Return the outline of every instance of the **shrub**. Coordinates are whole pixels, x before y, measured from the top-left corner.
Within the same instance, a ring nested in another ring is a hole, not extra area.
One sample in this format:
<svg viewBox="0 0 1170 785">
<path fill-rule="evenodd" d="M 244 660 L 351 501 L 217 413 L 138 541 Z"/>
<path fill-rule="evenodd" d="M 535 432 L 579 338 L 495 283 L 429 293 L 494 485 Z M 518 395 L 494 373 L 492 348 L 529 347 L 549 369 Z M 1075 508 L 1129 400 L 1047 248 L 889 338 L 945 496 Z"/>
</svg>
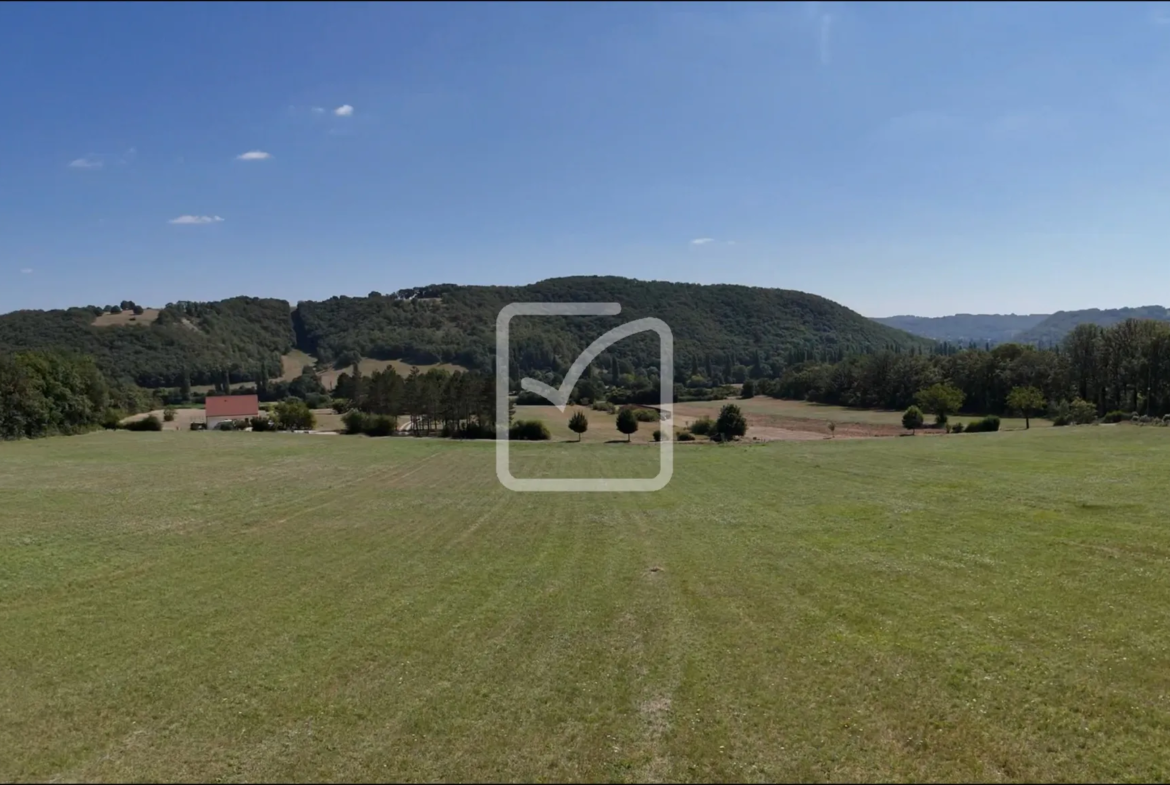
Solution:
<svg viewBox="0 0 1170 785">
<path fill-rule="evenodd" d="M 635 418 L 640 422 L 657 422 L 662 418 L 657 410 L 639 408 L 633 410 Z"/>
<path fill-rule="evenodd" d="M 753 380 L 748 379 L 743 382 L 741 390 L 740 397 L 744 399 L 749 399 L 755 397 L 755 384 Z"/>
<path fill-rule="evenodd" d="M 910 406 L 903 415 L 902 420 L 903 427 L 908 430 L 916 430 L 922 428 L 924 424 L 924 415 L 920 408 L 916 406 Z"/>
<path fill-rule="evenodd" d="M 691 425 L 690 430 L 694 435 L 701 436 L 710 436 L 714 431 L 714 422 L 709 416 L 705 416 L 694 421 Z"/>
<path fill-rule="evenodd" d="M 496 435 L 494 426 L 473 421 L 456 433 L 457 438 L 470 439 L 494 439 Z"/>
<path fill-rule="evenodd" d="M 321 393 L 310 393 L 305 397 L 305 401 L 309 409 L 323 409 L 332 407 L 332 400 L 328 395 Z"/>
<path fill-rule="evenodd" d="M 615 412 L 616 408 L 614 404 L 606 400 L 599 401 L 593 401 L 591 408 L 594 410 L 605 412 L 611 414 Z"/>
<path fill-rule="evenodd" d="M 344 414 L 349 411 L 352 407 L 350 400 L 342 398 L 336 398 L 332 400 L 332 408 L 336 414 Z"/>
<path fill-rule="evenodd" d="M 175 418 L 176 414 L 176 410 L 171 407 L 166 407 L 163 412 L 163 418 L 165 422 L 173 422 Z"/>
<path fill-rule="evenodd" d="M 1073 422 L 1068 401 L 1061 401 L 1059 402 L 1053 402 L 1050 406 L 1048 416 L 1052 422 L 1054 427 L 1060 427 L 1069 425 Z"/>
<path fill-rule="evenodd" d="M 512 424 L 509 430 L 509 440 L 528 440 L 537 441 L 550 439 L 551 435 L 545 423 L 539 420 L 516 420 Z"/>
<path fill-rule="evenodd" d="M 1079 424 L 1087 424 L 1095 422 L 1097 418 L 1097 409 L 1095 405 L 1077 397 L 1069 406 L 1069 412 L 1072 422 Z"/>
<path fill-rule="evenodd" d="M 366 417 L 364 413 L 358 410 L 351 410 L 342 417 L 342 421 L 348 434 L 353 435 L 362 434 L 365 430 L 365 423 Z"/>
<path fill-rule="evenodd" d="M 1118 423 L 1131 418 L 1130 414 L 1119 410 L 1115 410 L 1106 414 L 1102 421 L 1106 423 Z M 1136 414 L 1131 416 L 1136 417 Z"/>
<path fill-rule="evenodd" d="M 103 416 L 101 423 L 103 428 L 109 430 L 113 430 L 119 428 L 122 417 L 122 413 L 115 409 L 108 409 Z"/>
<path fill-rule="evenodd" d="M 223 431 L 235 431 L 235 423 L 229 420 L 221 422 L 216 426 L 216 430 Z"/>
<path fill-rule="evenodd" d="M 990 415 L 977 421 L 969 423 L 966 427 L 966 432 L 970 433 L 983 432 L 994 432 L 998 431 L 1001 423 L 1000 418 L 994 415 Z"/>
<path fill-rule="evenodd" d="M 951 428 L 950 432 L 954 434 L 960 434 L 964 432 L 964 427 L 963 423 L 955 423 Z"/>
<path fill-rule="evenodd" d="M 162 421 L 156 416 L 152 414 L 144 418 L 128 423 L 125 428 L 131 431 L 162 431 Z"/>
<path fill-rule="evenodd" d="M 275 406 L 276 420 L 280 428 L 286 430 L 310 430 L 315 427 L 316 422 L 315 417 L 305 401 L 295 398 L 288 398 Z"/>
<path fill-rule="evenodd" d="M 746 435 L 747 425 L 746 420 L 738 406 L 734 404 L 728 404 L 722 407 L 719 417 L 715 424 L 715 430 L 723 440 L 729 441 L 735 438 Z"/>
<path fill-rule="evenodd" d="M 251 428 L 253 432 L 265 432 L 275 430 L 275 425 L 269 418 L 258 416 L 250 419 L 249 422 Z"/>
<path fill-rule="evenodd" d="M 660 442 L 662 435 L 662 431 L 658 429 L 654 430 L 652 435 L 655 442 Z"/>
<path fill-rule="evenodd" d="M 687 430 L 682 430 L 677 436 L 677 441 L 694 441 L 695 439 L 694 434 Z"/>
<path fill-rule="evenodd" d="M 373 415 L 366 418 L 364 422 L 364 433 L 369 436 L 374 437 L 383 437 L 392 435 L 394 433 L 396 424 L 393 418 L 385 415 Z"/>
</svg>

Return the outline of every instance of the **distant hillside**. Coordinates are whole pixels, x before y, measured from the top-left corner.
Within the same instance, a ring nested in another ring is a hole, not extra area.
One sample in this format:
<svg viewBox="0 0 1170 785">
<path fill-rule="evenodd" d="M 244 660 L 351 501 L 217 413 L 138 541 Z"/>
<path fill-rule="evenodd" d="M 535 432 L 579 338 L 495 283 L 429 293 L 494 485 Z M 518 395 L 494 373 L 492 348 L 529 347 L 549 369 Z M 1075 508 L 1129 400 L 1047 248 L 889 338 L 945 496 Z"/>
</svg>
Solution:
<svg viewBox="0 0 1170 785">
<path fill-rule="evenodd" d="M 684 371 L 707 362 L 754 364 L 759 353 L 760 362 L 784 362 L 796 354 L 823 355 L 889 347 L 930 346 L 930 342 L 872 321 L 828 299 L 796 291 L 727 285 L 705 285 L 584 276 L 551 279 L 520 287 L 439 285 L 387 295 L 360 298 L 336 297 L 323 302 L 299 302 L 295 315 L 299 347 L 326 362 L 348 360 L 355 355 L 422 363 L 449 362 L 480 371 L 493 368 L 496 314 L 510 302 L 620 302 L 623 307 L 620 317 L 520 318 L 512 326 L 512 362 L 519 371 L 549 370 L 562 372 L 592 340 L 616 325 L 649 315 L 663 319 L 674 331 L 676 366 Z M 646 333 L 615 344 L 610 355 L 638 367 L 658 364 L 657 338 Z"/>
<path fill-rule="evenodd" d="M 54 346 L 93 355 L 105 373 L 150 387 L 179 385 L 185 371 L 193 385 L 219 382 L 228 368 L 233 382 L 253 380 L 262 367 L 273 379 L 283 372 L 280 357 L 295 349 L 314 356 L 324 365 L 347 365 L 362 357 L 427 365 L 444 362 L 486 372 L 494 367 L 496 315 L 507 303 L 528 301 L 619 302 L 624 306 L 620 317 L 520 318 L 512 327 L 512 366 L 517 372 L 548 371 L 562 373 L 592 340 L 615 325 L 646 316 L 660 317 L 673 329 L 677 369 L 684 372 L 714 363 L 723 368 L 735 363 L 780 365 L 813 357 L 834 358 L 853 351 L 930 346 L 931 342 L 868 319 L 828 299 L 800 292 L 756 287 L 649 282 L 617 277 L 567 277 L 516 287 L 436 285 L 389 294 L 300 302 L 294 310 L 283 300 L 240 297 L 213 303 L 180 302 L 138 313 L 97 308 L 15 312 L 0 316 L 0 352 Z M 632 369 L 658 364 L 657 339 L 650 333 L 620 341 L 604 359 Z"/>
<path fill-rule="evenodd" d="M 295 347 L 288 302 L 282 300 L 239 297 L 212 303 L 173 303 L 160 310 L 149 309 L 137 316 L 128 310 L 99 316 L 93 308 L 41 311 L 17 311 L 0 316 L 0 352 L 53 347 L 65 348 L 94 357 L 100 369 L 114 378 L 130 380 L 144 387 L 179 385 L 185 369 L 193 385 L 221 380 L 224 369 L 234 369 L 233 378 L 239 380 L 262 365 L 272 369 L 273 376 L 281 374 L 281 355 Z"/>
<path fill-rule="evenodd" d="M 963 345 L 973 342 L 979 345 L 987 343 L 996 344 L 1017 340 L 1019 335 L 1043 322 L 1050 315 L 1040 314 L 1025 315 L 1007 314 L 959 314 L 942 317 L 894 316 L 874 319 L 876 322 L 917 335 L 940 341 Z"/>
<path fill-rule="evenodd" d="M 1050 346 L 1059 342 L 1078 325 L 1087 323 L 1107 327 L 1131 319 L 1148 319 L 1170 322 L 1170 310 L 1161 306 L 1150 305 L 1139 307 L 1102 310 L 1096 309 L 1057 312 L 1033 327 L 1017 336 L 1016 341 L 1023 343 L 1030 343 L 1042 346 Z"/>
</svg>

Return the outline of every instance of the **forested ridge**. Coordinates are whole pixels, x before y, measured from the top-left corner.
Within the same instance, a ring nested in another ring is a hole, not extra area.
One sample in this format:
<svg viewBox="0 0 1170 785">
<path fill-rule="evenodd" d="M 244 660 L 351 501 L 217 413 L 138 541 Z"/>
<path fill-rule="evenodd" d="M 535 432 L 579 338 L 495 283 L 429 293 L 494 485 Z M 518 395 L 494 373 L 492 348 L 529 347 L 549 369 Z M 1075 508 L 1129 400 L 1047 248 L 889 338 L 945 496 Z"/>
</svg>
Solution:
<svg viewBox="0 0 1170 785">
<path fill-rule="evenodd" d="M 488 373 L 494 368 L 496 315 L 509 302 L 620 302 L 624 309 L 619 317 L 519 318 L 512 323 L 512 367 L 518 374 L 540 371 L 560 374 L 593 339 L 616 325 L 645 316 L 661 317 L 673 329 L 677 368 L 783 365 L 814 358 L 827 359 L 887 348 L 927 347 L 931 342 L 878 324 L 826 298 L 795 291 L 728 285 L 702 285 L 586 276 L 551 279 L 519 287 L 437 285 L 384 294 L 300 302 L 294 310 L 283 300 L 240 297 L 211 303 L 177 302 L 164 306 L 153 323 L 94 326 L 95 317 L 111 308 L 91 306 L 51 311 L 20 311 L 0 316 L 0 353 L 57 347 L 91 356 L 108 377 L 150 387 L 221 383 L 226 373 L 234 383 L 280 376 L 280 356 L 296 347 L 316 356 L 323 365 L 349 366 L 360 356 L 420 363 L 450 362 Z M 657 337 L 648 334 L 621 341 L 604 359 L 639 368 L 658 365 Z"/>
<path fill-rule="evenodd" d="M 1149 305 L 1140 307 L 1111 309 L 1092 309 L 1057 312 L 1033 327 L 1020 333 L 1015 339 L 1019 342 L 1045 346 L 1053 346 L 1065 339 L 1078 325 L 1087 324 L 1102 327 L 1111 327 L 1131 319 L 1148 320 L 1170 322 L 1170 310 L 1162 306 Z"/>
<path fill-rule="evenodd" d="M 238 297 L 211 303 L 176 302 L 161 309 L 152 323 L 102 327 L 92 324 L 97 316 L 111 308 L 90 306 L 48 311 L 17 311 L 0 316 L 0 354 L 39 349 L 62 349 L 92 357 L 100 370 L 111 379 L 128 381 L 146 388 L 181 384 L 185 374 L 190 384 L 207 384 L 221 380 L 226 369 L 235 381 L 253 379 L 260 368 L 271 369 L 272 376 L 279 376 L 282 356 L 295 346 L 289 304 L 284 300 Z"/>
<path fill-rule="evenodd" d="M 520 317 L 511 326 L 511 364 L 518 372 L 549 371 L 561 373 L 593 339 L 620 324 L 650 315 L 666 322 L 673 332 L 676 370 L 709 364 L 783 364 L 798 359 L 841 357 L 857 352 L 929 346 L 931 341 L 878 324 L 826 298 L 795 291 L 731 285 L 699 285 L 596 276 L 555 278 L 519 287 L 439 285 L 362 298 L 336 297 L 320 302 L 299 302 L 295 315 L 300 346 L 323 361 L 348 365 L 354 354 L 384 359 L 404 359 L 416 363 L 453 362 L 475 370 L 491 371 L 494 362 L 496 315 L 511 302 L 619 302 L 623 308 L 619 317 Z M 658 364 L 657 337 L 646 333 L 615 344 L 606 355 L 637 367 Z"/>
</svg>

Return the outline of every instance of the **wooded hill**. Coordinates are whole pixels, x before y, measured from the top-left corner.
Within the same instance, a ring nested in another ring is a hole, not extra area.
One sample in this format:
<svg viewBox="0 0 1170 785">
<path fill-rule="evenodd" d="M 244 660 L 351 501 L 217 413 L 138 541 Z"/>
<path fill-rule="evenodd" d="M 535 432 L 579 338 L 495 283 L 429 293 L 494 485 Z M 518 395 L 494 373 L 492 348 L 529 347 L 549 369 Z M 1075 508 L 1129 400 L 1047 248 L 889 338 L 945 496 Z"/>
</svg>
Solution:
<svg viewBox="0 0 1170 785">
<path fill-rule="evenodd" d="M 207 384 L 221 380 L 225 369 L 230 371 L 234 382 L 252 378 L 263 367 L 274 376 L 280 376 L 281 356 L 294 348 L 294 338 L 289 304 L 283 300 L 239 297 L 212 303 L 178 302 L 159 310 L 153 321 L 129 322 L 119 326 L 94 326 L 94 320 L 107 309 L 90 307 L 45 311 L 17 311 L 0 316 L 0 353 L 53 348 L 69 350 L 93 357 L 100 369 L 111 378 L 128 380 L 146 388 L 181 384 L 185 372 L 191 384 Z"/>
<path fill-rule="evenodd" d="M 1090 309 L 1075 311 L 1060 311 L 1018 335 L 1016 341 L 1045 347 L 1057 345 L 1079 325 L 1089 324 L 1108 328 L 1131 319 L 1149 320 L 1170 322 L 1170 311 L 1161 306 L 1150 305 L 1141 307 L 1112 309 Z"/>
<path fill-rule="evenodd" d="M 565 277 L 517 287 L 438 285 L 364 297 L 336 297 L 320 302 L 304 301 L 293 309 L 283 300 L 240 297 L 213 303 L 174 302 L 159 310 L 155 321 L 103 326 L 93 324 L 102 308 L 15 312 L 0 316 L 0 352 L 56 347 L 90 354 L 106 374 L 148 387 L 181 385 L 185 373 L 190 384 L 218 383 L 227 369 L 233 382 L 280 376 L 280 356 L 296 347 L 317 357 L 321 363 L 347 367 L 360 356 L 424 364 L 450 362 L 487 373 L 493 369 L 496 315 L 510 302 L 620 302 L 624 309 L 619 317 L 516 318 L 512 326 L 512 364 L 517 373 L 547 371 L 561 374 L 591 341 L 614 326 L 649 315 L 665 320 L 673 332 L 678 373 L 711 365 L 780 366 L 809 359 L 836 360 L 851 353 L 928 347 L 932 342 L 876 323 L 826 298 L 794 291 L 730 285 L 705 285 L 641 281 L 618 277 Z M 605 359 L 638 368 L 658 366 L 657 338 L 649 333 L 619 342 Z"/>
</svg>

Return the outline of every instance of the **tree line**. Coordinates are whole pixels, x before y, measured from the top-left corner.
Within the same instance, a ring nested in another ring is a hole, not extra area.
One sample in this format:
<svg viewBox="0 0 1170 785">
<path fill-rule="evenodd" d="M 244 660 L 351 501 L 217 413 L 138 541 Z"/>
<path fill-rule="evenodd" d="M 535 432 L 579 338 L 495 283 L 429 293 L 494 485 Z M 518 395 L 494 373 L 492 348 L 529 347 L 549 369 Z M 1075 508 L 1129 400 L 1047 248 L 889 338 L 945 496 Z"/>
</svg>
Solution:
<svg viewBox="0 0 1170 785">
<path fill-rule="evenodd" d="M 55 350 L 41 350 L 0 356 L 0 439 L 8 440 L 83 433 L 117 420 L 124 414 L 132 414 L 149 409 L 153 402 L 149 394 L 133 386 L 109 381 L 91 357 Z"/>
<path fill-rule="evenodd" d="M 350 432 L 376 432 L 381 435 L 398 429 L 400 419 L 404 429 L 417 436 L 439 435 L 457 438 L 494 438 L 496 422 L 496 385 L 495 376 L 473 372 L 451 372 L 435 368 L 422 373 L 415 367 L 405 378 L 390 367 L 364 376 L 357 364 L 348 372 L 339 375 L 334 391 L 334 409 L 347 413 L 346 426 Z M 509 418 L 514 411 L 514 403 L 509 400 Z"/>
<path fill-rule="evenodd" d="M 838 362 L 809 362 L 792 365 L 776 378 L 754 382 L 751 393 L 853 407 L 892 409 L 904 409 L 915 403 L 918 393 L 937 384 L 949 384 L 963 393 L 963 411 L 1000 415 L 1014 411 L 1008 399 L 1015 388 L 1034 388 L 1053 406 L 1081 401 L 1090 403 L 1100 417 L 1113 410 L 1157 417 L 1170 413 L 1170 324 L 1158 321 L 1130 319 L 1108 328 L 1085 323 L 1076 327 L 1058 345 L 1044 349 L 1018 344 L 1002 344 L 989 349 L 971 348 L 931 353 L 882 352 L 849 356 Z"/>
</svg>

